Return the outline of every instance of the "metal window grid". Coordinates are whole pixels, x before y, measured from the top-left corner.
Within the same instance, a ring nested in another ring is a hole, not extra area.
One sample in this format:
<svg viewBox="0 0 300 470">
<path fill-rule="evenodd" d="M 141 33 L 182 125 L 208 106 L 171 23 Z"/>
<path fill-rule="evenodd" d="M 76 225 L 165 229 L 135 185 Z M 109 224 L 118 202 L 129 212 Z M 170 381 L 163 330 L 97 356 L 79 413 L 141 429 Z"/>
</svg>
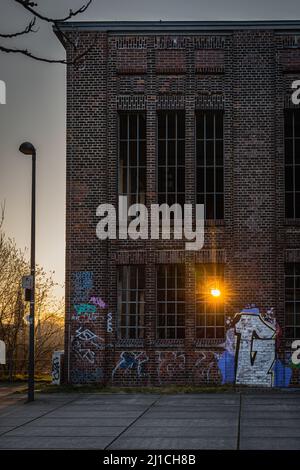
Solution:
<svg viewBox="0 0 300 470">
<path fill-rule="evenodd" d="M 285 338 L 295 339 L 300 337 L 300 263 L 287 263 L 285 266 Z"/>
<path fill-rule="evenodd" d="M 224 219 L 224 150 L 223 127 L 223 111 L 203 111 L 196 113 L 196 185 L 197 203 L 205 205 L 205 219 Z M 208 149 L 213 153 L 209 155 Z"/>
<path fill-rule="evenodd" d="M 224 281 L 224 265 L 220 264 L 195 264 L 196 274 L 195 278 L 196 282 L 195 290 L 196 294 L 195 316 L 196 334 L 196 338 L 219 339 L 225 338 L 225 321 L 224 304 L 222 301 L 214 302 L 209 294 L 209 290 L 215 283 L 218 284 L 223 285 Z"/>
<path fill-rule="evenodd" d="M 118 337 L 124 339 L 140 339 L 144 337 L 144 322 L 145 300 L 145 275 L 144 266 L 121 266 L 118 270 Z"/>
<path fill-rule="evenodd" d="M 185 297 L 184 274 L 184 266 L 178 265 L 162 265 L 157 267 L 157 322 L 156 326 L 158 339 L 181 339 L 185 337 Z"/>
</svg>

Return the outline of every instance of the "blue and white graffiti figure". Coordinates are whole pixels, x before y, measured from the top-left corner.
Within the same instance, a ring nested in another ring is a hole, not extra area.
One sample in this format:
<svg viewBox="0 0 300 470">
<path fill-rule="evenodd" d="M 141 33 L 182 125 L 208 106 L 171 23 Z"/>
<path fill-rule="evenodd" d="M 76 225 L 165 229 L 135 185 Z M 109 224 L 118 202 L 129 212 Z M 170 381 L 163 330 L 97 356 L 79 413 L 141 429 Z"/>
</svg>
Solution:
<svg viewBox="0 0 300 470">
<path fill-rule="evenodd" d="M 276 320 L 274 310 L 270 308 L 263 316 L 255 306 L 250 305 L 232 318 L 227 318 L 226 322 L 227 328 L 226 341 L 218 346 L 224 348 L 224 352 L 218 355 L 218 366 L 222 376 L 222 384 L 227 383 L 233 383 L 241 385 L 250 385 L 271 387 L 274 386 L 288 386 L 291 380 L 292 372 L 290 368 L 285 366 L 279 358 L 275 359 L 276 341 L 280 334 L 281 329 Z"/>
<path fill-rule="evenodd" d="M 270 322 L 266 321 L 262 316 L 256 307 L 251 309 L 244 309 L 239 316 L 239 320 L 235 324 L 235 333 L 237 337 L 236 346 L 236 384 L 263 386 L 271 387 L 273 384 L 273 368 L 275 361 L 275 350 L 276 326 Z"/>
<path fill-rule="evenodd" d="M 144 351 L 139 351 L 135 352 L 131 351 L 122 351 L 119 360 L 116 366 L 112 372 L 112 380 L 119 369 L 126 374 L 134 371 L 139 379 L 146 376 L 145 364 L 149 359 Z"/>
</svg>

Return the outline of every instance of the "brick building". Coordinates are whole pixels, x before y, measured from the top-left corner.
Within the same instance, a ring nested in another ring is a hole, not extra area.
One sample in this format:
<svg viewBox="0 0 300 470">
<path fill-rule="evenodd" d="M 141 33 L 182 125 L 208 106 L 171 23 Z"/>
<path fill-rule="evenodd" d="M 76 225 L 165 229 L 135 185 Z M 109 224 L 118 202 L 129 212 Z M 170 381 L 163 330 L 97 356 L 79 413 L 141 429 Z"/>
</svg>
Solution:
<svg viewBox="0 0 300 470">
<path fill-rule="evenodd" d="M 74 52 L 68 40 L 77 42 L 79 50 L 90 48 L 81 65 L 67 67 L 67 181 L 66 234 L 66 317 L 65 366 L 66 380 L 73 383 L 97 382 L 120 385 L 211 384 L 233 382 L 258 385 L 285 386 L 299 383 L 299 371 L 290 365 L 291 342 L 300 337 L 300 107 L 291 103 L 292 83 L 300 78 L 300 22 L 76 22 L 60 24 L 64 36 L 57 32 L 66 49 L 68 59 L 72 60 Z M 199 251 L 185 251 L 185 240 L 99 240 L 96 236 L 98 204 L 108 203 L 118 207 L 118 195 L 128 195 L 130 203 L 143 202 L 148 208 L 155 203 L 203 203 L 205 207 L 205 246 Z M 214 300 L 209 294 L 212 286 L 218 286 L 222 297 Z M 260 313 L 253 306 L 237 318 L 232 318 L 247 304 L 255 304 Z M 239 363 L 237 348 L 245 354 Z M 263 368 L 266 380 L 260 377 Z"/>
</svg>

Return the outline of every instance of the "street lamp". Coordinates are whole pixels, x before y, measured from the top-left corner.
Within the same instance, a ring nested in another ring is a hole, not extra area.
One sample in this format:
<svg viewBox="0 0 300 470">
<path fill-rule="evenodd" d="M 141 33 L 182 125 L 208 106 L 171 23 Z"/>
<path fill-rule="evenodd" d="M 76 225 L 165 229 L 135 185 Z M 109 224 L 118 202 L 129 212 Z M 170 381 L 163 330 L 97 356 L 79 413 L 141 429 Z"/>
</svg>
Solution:
<svg viewBox="0 0 300 470">
<path fill-rule="evenodd" d="M 220 289 L 216 288 L 212 288 L 210 292 L 213 297 L 217 298 L 221 296 L 221 292 Z"/>
<path fill-rule="evenodd" d="M 36 149 L 31 143 L 27 142 L 20 145 L 19 150 L 23 154 L 32 156 L 32 184 L 31 207 L 31 280 L 32 278 L 30 301 L 29 330 L 29 354 L 28 377 L 28 402 L 34 401 L 34 329 L 35 299 L 35 204 L 36 182 Z"/>
</svg>

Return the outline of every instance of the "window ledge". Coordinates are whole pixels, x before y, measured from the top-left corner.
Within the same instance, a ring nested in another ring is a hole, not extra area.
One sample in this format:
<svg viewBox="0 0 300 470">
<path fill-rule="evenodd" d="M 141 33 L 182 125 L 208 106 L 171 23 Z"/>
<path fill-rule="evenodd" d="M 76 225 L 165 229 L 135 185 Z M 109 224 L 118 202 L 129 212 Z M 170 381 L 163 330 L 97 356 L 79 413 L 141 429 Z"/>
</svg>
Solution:
<svg viewBox="0 0 300 470">
<path fill-rule="evenodd" d="M 222 348 L 221 344 L 224 343 L 225 339 L 226 338 L 221 339 L 223 338 L 217 339 L 213 338 L 211 339 L 199 339 L 195 341 L 194 346 L 197 348 L 205 348 L 209 347 Z"/>
<path fill-rule="evenodd" d="M 184 339 L 160 339 L 154 341 L 154 346 L 159 348 L 163 347 L 162 348 L 166 347 L 167 348 L 172 347 L 170 348 L 176 347 L 174 348 L 180 347 L 184 347 Z"/>
<path fill-rule="evenodd" d="M 298 218 L 296 219 L 285 219 L 285 220 L 284 224 L 288 226 L 300 226 L 300 219 Z"/>
<path fill-rule="evenodd" d="M 116 348 L 132 348 L 132 347 L 136 348 L 136 347 L 140 348 L 144 348 L 144 340 L 142 339 L 118 339 L 116 343 Z"/>
<path fill-rule="evenodd" d="M 205 219 L 205 226 L 225 226 L 225 220 L 223 219 Z"/>
</svg>

